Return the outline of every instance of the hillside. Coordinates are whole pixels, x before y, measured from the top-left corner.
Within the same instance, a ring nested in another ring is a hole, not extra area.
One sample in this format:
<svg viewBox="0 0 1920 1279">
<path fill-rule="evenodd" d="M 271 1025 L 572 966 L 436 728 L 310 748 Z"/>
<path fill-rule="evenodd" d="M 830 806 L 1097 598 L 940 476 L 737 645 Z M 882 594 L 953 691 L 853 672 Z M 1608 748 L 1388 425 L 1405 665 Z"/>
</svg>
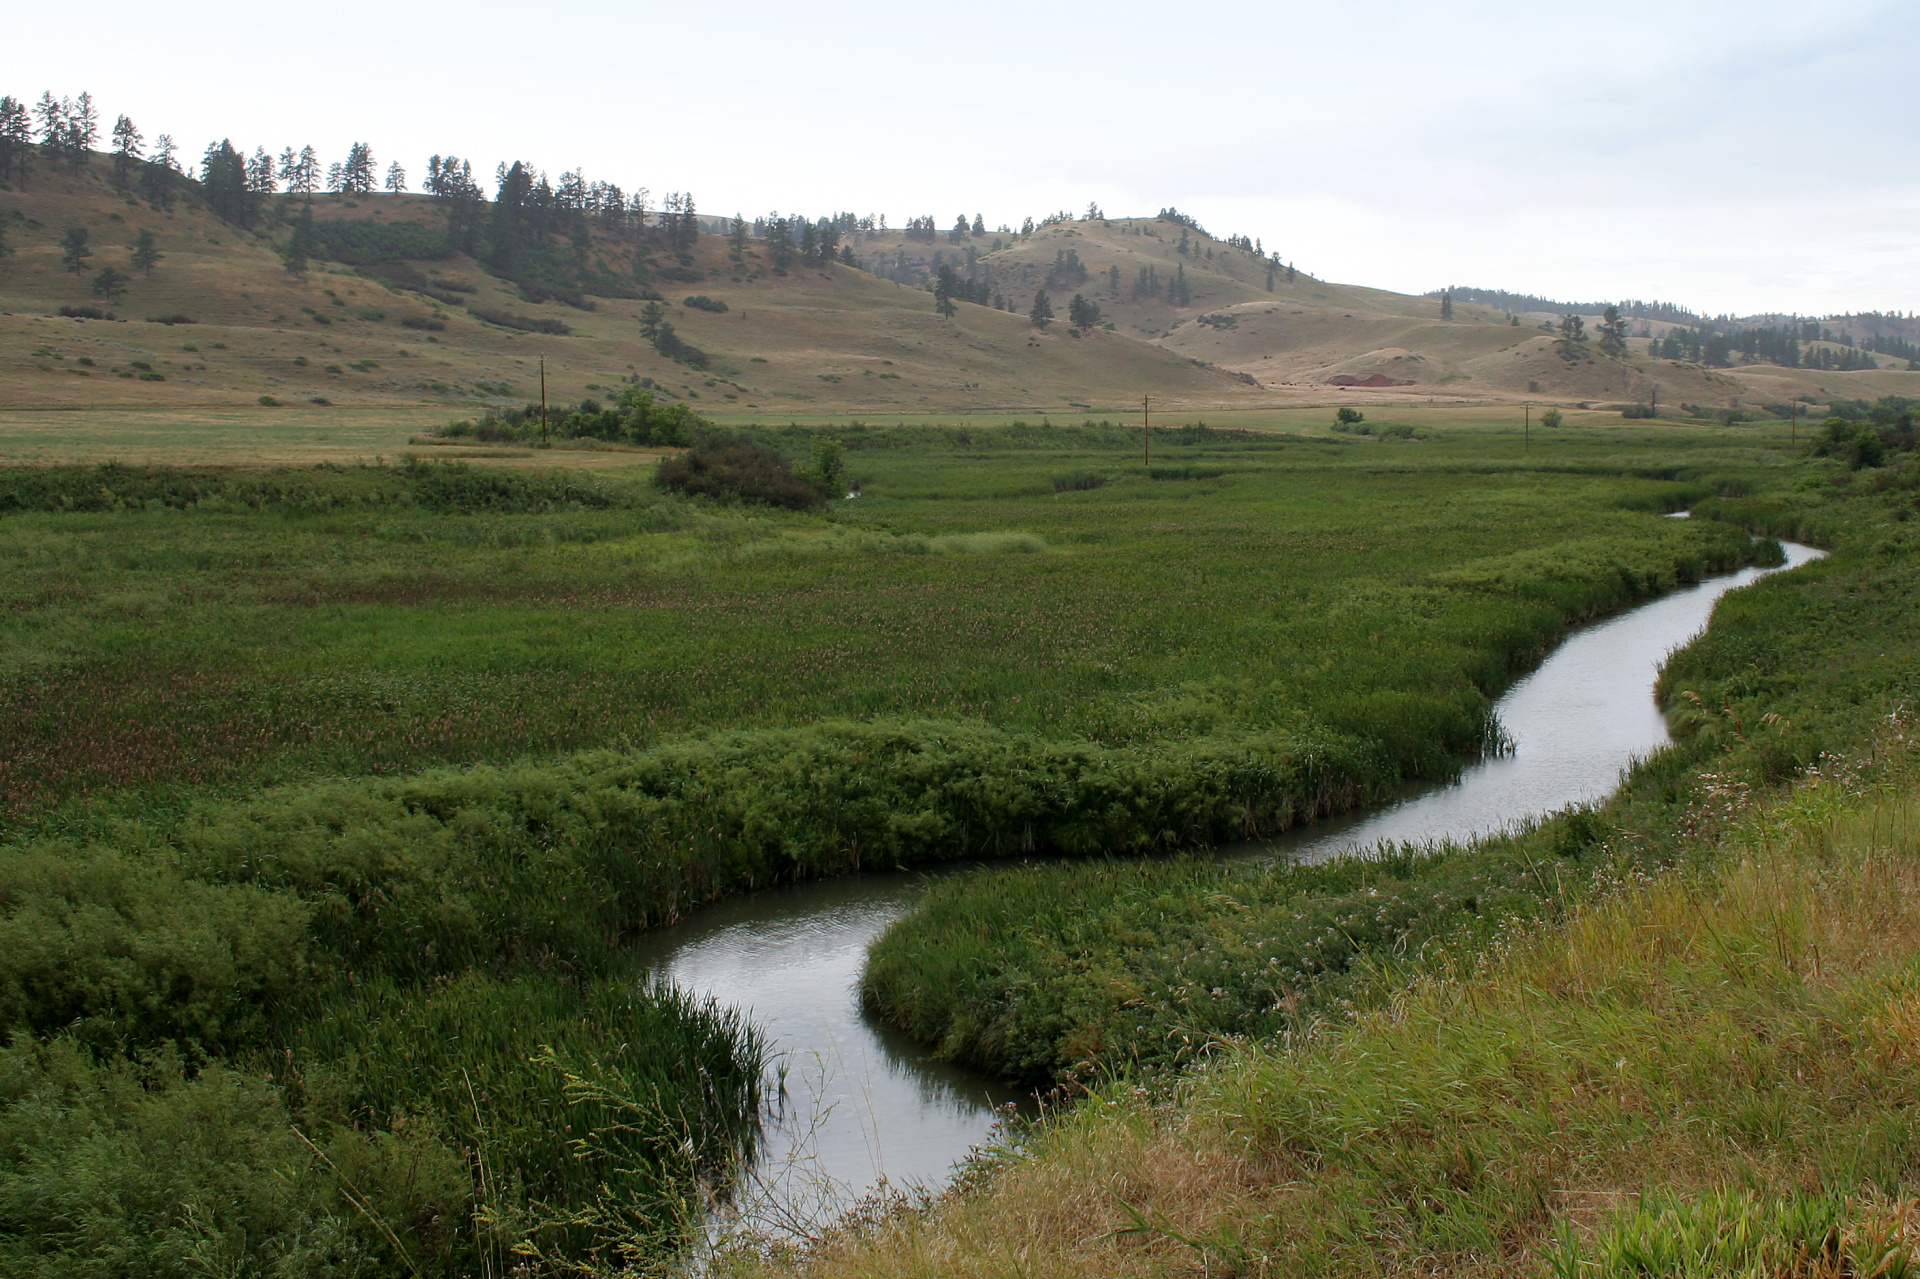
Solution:
<svg viewBox="0 0 1920 1279">
<path fill-rule="evenodd" d="M 86 172 L 37 174 L 29 187 L 0 192 L 0 221 L 14 254 L 0 263 L 0 402 L 15 405 L 204 405 L 325 400 L 337 405 L 516 402 L 539 397 L 539 357 L 546 356 L 550 399 L 573 399 L 641 378 L 700 407 L 780 411 L 1100 407 L 1151 395 L 1174 404 L 1214 405 L 1248 399 L 1257 388 L 1143 340 L 1098 330 L 1079 336 L 1060 323 L 1040 333 L 1022 317 L 965 305 L 950 322 L 935 314 L 927 293 L 836 263 L 772 273 L 758 244 L 733 263 L 723 239 L 704 234 L 682 254 L 660 250 L 635 284 L 631 247 L 596 230 L 590 253 L 597 279 L 625 276 L 627 297 L 545 296 L 499 278 L 465 255 L 399 258 L 351 266 L 314 257 L 303 275 L 289 273 L 281 258 L 298 204 L 277 199 L 255 232 L 216 219 L 190 192 L 167 211 L 112 189 L 101 157 Z M 345 222 L 439 234 L 443 213 L 429 196 L 318 197 L 310 207 L 318 233 Z M 661 357 L 639 331 L 646 291 L 660 294 L 679 337 L 712 356 L 704 371 Z M 78 273 L 62 269 L 62 238 L 72 226 L 85 228 L 93 253 Z M 130 275 L 124 296 L 110 303 L 89 294 L 88 282 L 103 265 Z M 162 257 L 149 275 L 129 267 L 130 247 L 142 230 L 152 230 Z M 61 307 L 111 310 L 113 323 L 58 317 Z M 526 332 L 480 318 L 483 312 L 565 332 Z M 698 310 L 682 300 L 697 295 L 725 304 L 725 311 Z"/>
<path fill-rule="evenodd" d="M 1555 351 L 1557 314 L 1524 312 L 1515 325 L 1504 310 L 1462 303 L 1443 321 L 1440 300 L 1324 281 L 1282 268 L 1270 278 L 1262 256 L 1185 224 L 1155 217 L 1056 222 L 1024 236 L 938 234 L 931 244 L 899 234 L 857 237 L 855 253 L 870 268 L 924 281 L 942 263 L 973 273 L 1026 309 L 1036 288 L 1049 288 L 1057 311 L 1074 291 L 1097 302 L 1118 331 L 1148 339 L 1178 354 L 1253 376 L 1275 400 L 1328 399 L 1340 394 L 1385 403 L 1444 398 L 1626 402 L 1657 397 L 1662 404 L 1694 403 L 1716 409 L 1797 399 L 1865 398 L 1920 390 L 1920 377 L 1890 358 L 1879 371 L 1839 372 L 1752 365 L 1718 369 L 1653 356 L 1648 346 L 1673 325 L 1635 325 L 1627 359 L 1562 359 Z M 1340 389 L 1330 379 L 1365 381 L 1378 375 L 1394 385 Z M 1177 278 L 1184 283 L 1191 304 L 1170 303 L 1166 289 Z M 1590 333 L 1600 320 L 1597 312 L 1584 316 Z M 1142 289 L 1144 271 L 1158 288 Z"/>
<path fill-rule="evenodd" d="M 1659 357 L 1649 348 L 1671 326 L 1638 324 L 1626 359 L 1560 357 L 1551 316 L 1460 303 L 1445 320 L 1438 300 L 1316 279 L 1171 217 L 1059 220 L 1025 233 L 848 232 L 843 260 L 777 268 L 763 239 L 736 246 L 712 229 L 678 242 L 658 228 L 617 230 L 583 220 L 574 239 L 547 233 L 531 278 L 452 250 L 446 204 L 425 195 L 270 197 L 252 230 L 215 217 L 193 183 L 166 209 L 112 187 L 104 155 L 79 170 L 50 170 L 0 192 L 0 226 L 13 253 L 0 259 L 0 405 L 188 407 L 317 404 L 452 409 L 537 399 L 544 356 L 550 400 L 576 400 L 637 380 L 706 411 L 758 415 L 989 410 L 1126 411 L 1148 394 L 1174 411 L 1305 404 L 1536 401 L 1607 405 L 1649 400 L 1719 409 L 1917 392 L 1920 376 L 1890 358 L 1879 371 L 1836 372 L 1758 364 L 1719 369 Z M 711 357 L 703 368 L 663 356 L 641 331 L 650 300 L 662 306 L 679 339 Z M 961 303 L 951 320 L 937 316 L 925 285 L 948 265 L 988 304 Z M 1104 324 L 1080 331 L 1065 321 L 1075 293 L 1099 306 Z M 97 298 L 89 286 L 103 266 L 125 273 L 124 296 Z M 1025 316 L 1038 289 L 1048 289 L 1058 321 L 1039 330 Z M 132 244 L 149 231 L 161 256 L 149 272 L 132 266 Z M 303 271 L 290 271 L 281 256 L 299 233 L 314 246 Z M 63 267 L 63 242 L 76 227 L 87 232 L 88 257 Z M 61 308 L 111 311 L 113 323 L 60 317 Z"/>
</svg>

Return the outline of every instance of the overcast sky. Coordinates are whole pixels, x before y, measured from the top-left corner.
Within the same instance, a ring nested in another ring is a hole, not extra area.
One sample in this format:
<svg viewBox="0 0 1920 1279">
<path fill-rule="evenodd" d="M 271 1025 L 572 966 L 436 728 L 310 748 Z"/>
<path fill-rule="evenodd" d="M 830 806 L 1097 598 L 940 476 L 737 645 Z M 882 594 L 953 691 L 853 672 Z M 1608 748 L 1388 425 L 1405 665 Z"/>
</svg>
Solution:
<svg viewBox="0 0 1920 1279">
<path fill-rule="evenodd" d="M 1179 206 L 1216 234 L 1247 233 L 1321 277 L 1412 292 L 1465 283 L 1585 301 L 1631 297 L 1676 301 L 1708 312 L 1920 310 L 1920 165 L 1909 81 L 1920 56 L 1920 4 L 1873 1 L 1616 0 L 1598 5 L 1409 2 L 1014 5 L 607 3 L 596 0 L 334 3 L 318 6 L 95 0 L 79 12 L 42 4 L 9 13 L 0 91 L 30 100 L 92 91 L 108 121 L 124 111 L 151 137 L 169 131 L 192 156 L 223 135 L 248 150 L 311 143 L 330 161 L 359 139 L 418 179 L 430 152 L 459 154 L 490 177 L 497 161 L 518 158 L 656 192 L 692 190 L 703 213 L 882 211 L 896 227 L 910 216 L 983 212 L 991 226 L 1097 201 L 1111 216 Z"/>
</svg>

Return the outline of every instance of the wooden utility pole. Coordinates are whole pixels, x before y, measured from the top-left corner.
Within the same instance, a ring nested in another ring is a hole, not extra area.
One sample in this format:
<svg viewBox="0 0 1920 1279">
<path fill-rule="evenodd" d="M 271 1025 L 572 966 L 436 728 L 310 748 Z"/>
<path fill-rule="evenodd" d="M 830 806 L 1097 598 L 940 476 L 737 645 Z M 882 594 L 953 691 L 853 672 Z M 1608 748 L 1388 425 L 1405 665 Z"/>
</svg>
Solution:
<svg viewBox="0 0 1920 1279">
<path fill-rule="evenodd" d="M 545 366 L 545 359 L 543 354 L 540 361 L 541 411 L 541 438 L 543 445 L 547 442 L 548 434 L 548 417 Z"/>
<path fill-rule="evenodd" d="M 1530 412 L 1531 406 L 1529 402 L 1525 407 L 1525 416 L 1523 420 L 1523 456 L 1530 451 Z"/>
<path fill-rule="evenodd" d="M 1150 436 L 1149 397 L 1143 396 L 1142 406 L 1143 410 L 1143 466 L 1150 466 Z"/>
<path fill-rule="evenodd" d="M 1790 446 L 1797 447 L 1797 419 L 1800 413 L 1800 404 L 1796 401 L 1791 404 L 1790 411 Z"/>
</svg>

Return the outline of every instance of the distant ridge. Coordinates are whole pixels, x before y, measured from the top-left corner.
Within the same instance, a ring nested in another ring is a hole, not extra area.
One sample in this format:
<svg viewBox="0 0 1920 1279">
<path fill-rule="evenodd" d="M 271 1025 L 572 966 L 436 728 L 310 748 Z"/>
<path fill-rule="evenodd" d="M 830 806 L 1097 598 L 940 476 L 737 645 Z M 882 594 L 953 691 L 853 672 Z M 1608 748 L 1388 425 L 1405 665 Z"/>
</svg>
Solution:
<svg viewBox="0 0 1920 1279">
<path fill-rule="evenodd" d="M 1535 312 L 1551 312 L 1559 314 L 1592 314 L 1602 312 L 1609 305 L 1617 306 L 1624 317 L 1680 324 L 1697 325 L 1705 322 L 1706 317 L 1673 303 L 1630 300 L 1610 302 L 1569 303 L 1533 295 L 1502 290 L 1455 286 L 1427 292 L 1424 296 L 1437 299 L 1450 294 L 1454 300 L 1495 307 L 1514 313 Z"/>
</svg>

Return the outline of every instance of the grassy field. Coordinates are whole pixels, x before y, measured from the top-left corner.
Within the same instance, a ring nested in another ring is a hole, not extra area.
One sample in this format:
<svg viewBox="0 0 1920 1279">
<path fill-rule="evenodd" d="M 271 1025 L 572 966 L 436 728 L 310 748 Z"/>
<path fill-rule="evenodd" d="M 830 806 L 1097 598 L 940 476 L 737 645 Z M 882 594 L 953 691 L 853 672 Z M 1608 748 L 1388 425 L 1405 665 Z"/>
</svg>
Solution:
<svg viewBox="0 0 1920 1279">
<path fill-rule="evenodd" d="M 187 1251 L 245 1274 L 480 1273 L 518 1257 L 554 1273 L 661 1255 L 686 1237 L 753 1137 L 759 1049 L 748 1027 L 629 980 L 621 948 L 635 931 L 720 895 L 795 877 L 963 856 L 1178 851 L 1289 825 L 1452 770 L 1494 741 L 1491 699 L 1573 623 L 1773 549 L 1731 522 L 1661 519 L 1662 511 L 1716 499 L 1761 531 L 1794 531 L 1866 481 L 1790 454 L 1770 430 L 1575 423 L 1523 454 L 1508 422 L 1435 418 L 1398 437 L 1166 426 L 1143 469 L 1137 430 L 1098 423 L 834 425 L 862 496 L 807 513 L 732 506 L 657 491 L 647 469 L 404 465 L 16 467 L 0 472 L 0 803 L 0 1018 L 15 1034 L 0 1064 L 0 1230 L 19 1269 L 106 1253 L 160 1272 Z M 797 424 L 752 433 L 802 457 L 816 433 Z"/>
<path fill-rule="evenodd" d="M 1353 798 L 1404 776 L 1443 773 L 1481 738 L 1487 698 L 1570 622 L 1749 553 L 1725 525 L 1662 522 L 1655 513 L 1709 482 L 1622 477 L 1623 470 L 1670 476 L 1770 465 L 1763 435 L 1690 429 L 1620 434 L 1572 429 L 1524 460 L 1502 432 L 1455 427 L 1425 441 L 1168 432 L 1157 453 L 1164 480 L 1143 474 L 1124 429 L 840 429 L 864 495 L 824 516 L 704 507 L 652 491 L 636 466 L 583 479 L 601 506 L 535 501 L 521 511 L 414 502 L 399 469 L 306 470 L 267 477 L 290 497 L 207 501 L 183 511 L 143 496 L 110 512 L 17 512 L 1 530 L 9 606 L 0 695 L 15 728 L 0 787 L 10 811 L 128 786 L 284 780 L 319 772 L 387 771 L 616 743 L 640 746 L 705 728 L 788 727 L 839 718 L 931 718 L 1120 745 L 1281 728 L 1352 757 Z M 1054 490 L 1081 475 L 1101 488 Z"/>
</svg>

